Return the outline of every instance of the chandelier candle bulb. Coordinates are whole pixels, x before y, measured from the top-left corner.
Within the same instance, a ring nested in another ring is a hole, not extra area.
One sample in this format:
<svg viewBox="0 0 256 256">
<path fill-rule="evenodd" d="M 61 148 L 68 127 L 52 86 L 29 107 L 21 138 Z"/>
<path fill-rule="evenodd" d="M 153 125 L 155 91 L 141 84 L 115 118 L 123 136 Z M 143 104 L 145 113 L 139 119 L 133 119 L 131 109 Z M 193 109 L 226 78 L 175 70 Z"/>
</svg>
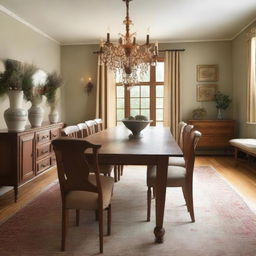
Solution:
<svg viewBox="0 0 256 256">
<path fill-rule="evenodd" d="M 149 35 L 147 35 L 146 42 L 147 45 L 149 45 Z"/>
</svg>

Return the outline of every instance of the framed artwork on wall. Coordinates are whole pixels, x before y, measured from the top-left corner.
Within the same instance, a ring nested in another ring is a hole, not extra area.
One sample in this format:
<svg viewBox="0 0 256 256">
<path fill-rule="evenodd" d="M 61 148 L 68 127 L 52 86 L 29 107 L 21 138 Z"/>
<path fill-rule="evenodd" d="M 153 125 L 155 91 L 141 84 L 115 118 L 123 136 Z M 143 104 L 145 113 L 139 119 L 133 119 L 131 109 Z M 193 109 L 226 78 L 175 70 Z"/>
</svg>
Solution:
<svg viewBox="0 0 256 256">
<path fill-rule="evenodd" d="M 197 81 L 200 82 L 214 82 L 218 81 L 218 65 L 197 65 Z"/>
<path fill-rule="evenodd" d="M 197 101 L 201 102 L 204 101 L 214 101 L 215 94 L 217 93 L 217 85 L 215 84 L 202 84 L 198 85 L 197 86 Z"/>
</svg>

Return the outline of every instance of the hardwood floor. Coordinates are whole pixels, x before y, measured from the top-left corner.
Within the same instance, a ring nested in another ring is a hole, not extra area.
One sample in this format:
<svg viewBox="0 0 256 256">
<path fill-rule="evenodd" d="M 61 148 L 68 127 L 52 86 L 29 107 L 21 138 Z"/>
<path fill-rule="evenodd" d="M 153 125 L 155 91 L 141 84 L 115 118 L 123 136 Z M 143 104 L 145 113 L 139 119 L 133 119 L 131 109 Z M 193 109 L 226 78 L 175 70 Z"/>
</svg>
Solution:
<svg viewBox="0 0 256 256">
<path fill-rule="evenodd" d="M 195 166 L 200 166 L 204 165 L 208 166 L 210 165 L 214 168 L 243 196 L 250 205 L 256 209 L 256 170 L 255 166 L 251 165 L 247 162 L 243 161 L 239 162 L 239 166 L 235 166 L 234 158 L 225 156 L 200 156 L 196 158 Z M 8 218 L 14 214 L 42 192 L 46 189 L 48 185 L 55 181 L 57 178 L 57 173 L 55 168 L 53 168 L 47 172 L 43 174 L 39 177 L 26 184 L 19 189 L 19 195 L 18 202 L 14 204 L 14 194 L 12 190 L 1 196 L 0 197 L 0 223 L 4 221 Z"/>
<path fill-rule="evenodd" d="M 235 189 L 246 201 L 250 206 L 256 210 L 256 167 L 255 163 L 250 163 L 244 160 L 239 160 L 237 167 L 233 156 L 200 156 L 196 158 L 195 166 L 210 165 L 218 171 Z"/>
</svg>

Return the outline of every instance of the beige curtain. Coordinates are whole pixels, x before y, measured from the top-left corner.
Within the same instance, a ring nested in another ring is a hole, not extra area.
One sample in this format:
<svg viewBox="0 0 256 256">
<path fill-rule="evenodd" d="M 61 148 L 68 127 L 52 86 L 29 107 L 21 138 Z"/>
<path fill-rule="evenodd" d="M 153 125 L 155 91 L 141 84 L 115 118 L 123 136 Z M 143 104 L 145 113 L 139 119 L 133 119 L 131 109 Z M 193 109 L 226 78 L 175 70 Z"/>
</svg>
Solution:
<svg viewBox="0 0 256 256">
<path fill-rule="evenodd" d="M 248 112 L 247 119 L 248 122 L 256 122 L 256 78 L 255 74 L 256 64 L 256 37 L 254 37 L 249 39 L 249 55 L 248 62 L 249 60 L 248 67 L 248 94 L 247 102 L 248 106 L 247 107 Z"/>
<path fill-rule="evenodd" d="M 97 79 L 96 105 L 96 118 L 101 118 L 103 121 L 103 127 L 106 128 L 114 127 L 116 124 L 116 89 L 114 72 L 110 71 L 106 66 L 98 64 Z"/>
<path fill-rule="evenodd" d="M 180 55 L 179 51 L 166 51 L 165 56 L 165 69 L 164 104 L 164 125 L 169 126 L 174 137 L 178 139 L 178 124 L 181 120 L 181 115 L 180 92 Z"/>
</svg>

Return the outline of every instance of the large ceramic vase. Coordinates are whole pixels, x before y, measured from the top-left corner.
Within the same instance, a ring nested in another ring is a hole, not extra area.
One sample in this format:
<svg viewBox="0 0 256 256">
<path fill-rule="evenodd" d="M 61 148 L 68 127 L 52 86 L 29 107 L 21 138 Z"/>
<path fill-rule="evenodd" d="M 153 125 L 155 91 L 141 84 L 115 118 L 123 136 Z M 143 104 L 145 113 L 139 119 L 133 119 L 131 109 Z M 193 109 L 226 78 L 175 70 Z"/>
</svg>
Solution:
<svg viewBox="0 0 256 256">
<path fill-rule="evenodd" d="M 57 108 L 55 104 L 54 104 L 50 106 L 51 108 L 50 107 L 50 112 L 48 116 L 49 120 L 51 124 L 55 124 L 58 123 L 59 119 L 59 114 Z"/>
<path fill-rule="evenodd" d="M 39 96 L 33 96 L 32 100 L 31 101 L 32 105 L 28 112 L 28 118 L 30 122 L 32 128 L 33 127 L 40 127 L 42 124 L 44 116 L 44 111 L 42 107 L 40 107 L 41 101 L 42 103 L 42 96 L 38 95 Z"/>
<path fill-rule="evenodd" d="M 23 95 L 23 91 L 15 90 L 10 90 L 8 93 L 9 98 L 10 106 L 4 113 L 4 118 L 8 128 L 8 131 L 17 132 L 23 131 L 25 128 L 26 123 L 28 115 L 27 110 L 23 108 L 22 109 Z"/>
</svg>

